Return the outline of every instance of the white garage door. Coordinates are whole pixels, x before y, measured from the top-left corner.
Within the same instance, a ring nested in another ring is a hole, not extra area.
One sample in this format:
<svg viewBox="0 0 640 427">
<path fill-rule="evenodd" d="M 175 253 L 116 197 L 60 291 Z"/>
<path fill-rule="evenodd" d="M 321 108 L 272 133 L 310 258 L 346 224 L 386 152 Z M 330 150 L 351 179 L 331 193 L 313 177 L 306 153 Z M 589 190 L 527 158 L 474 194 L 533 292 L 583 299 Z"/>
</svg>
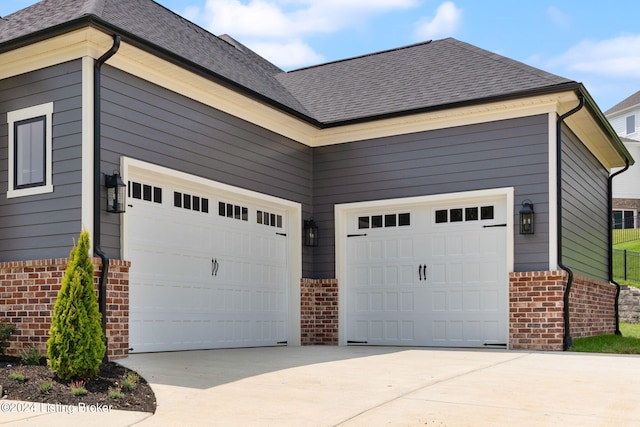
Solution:
<svg viewBox="0 0 640 427">
<path fill-rule="evenodd" d="M 434 204 L 395 206 L 391 208 L 353 211 L 348 214 L 347 261 L 347 331 L 347 342 L 375 345 L 480 347 L 506 345 L 508 337 L 508 281 L 506 255 L 506 201 L 502 199 L 476 199 Z"/>
<path fill-rule="evenodd" d="M 130 174 L 127 219 L 127 237 L 128 257 L 132 264 L 130 272 L 130 346 L 133 352 L 144 352 L 277 345 L 287 341 L 288 310 L 287 219 L 285 210 L 273 205 L 263 206 L 260 201 L 216 192 L 205 187 L 191 186 L 188 181 L 164 180 L 152 176 Z"/>
</svg>

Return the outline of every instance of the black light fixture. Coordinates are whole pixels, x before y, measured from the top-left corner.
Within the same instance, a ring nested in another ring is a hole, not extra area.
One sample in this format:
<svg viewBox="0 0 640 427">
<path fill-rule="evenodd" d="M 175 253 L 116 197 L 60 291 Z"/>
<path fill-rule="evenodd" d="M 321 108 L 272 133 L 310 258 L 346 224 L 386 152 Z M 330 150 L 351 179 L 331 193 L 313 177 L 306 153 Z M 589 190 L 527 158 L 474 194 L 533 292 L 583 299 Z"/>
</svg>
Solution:
<svg viewBox="0 0 640 427">
<path fill-rule="evenodd" d="M 314 220 L 312 219 L 307 221 L 306 219 L 304 222 L 304 246 L 314 247 L 318 246 L 318 228 Z"/>
<path fill-rule="evenodd" d="M 522 202 L 522 207 L 519 212 L 520 216 L 520 234 L 534 234 L 534 208 L 533 203 L 527 199 Z"/>
<path fill-rule="evenodd" d="M 116 213 L 124 213 L 126 209 L 126 185 L 122 180 L 118 171 L 114 171 L 112 175 L 105 175 L 105 185 L 107 192 L 107 212 Z"/>
</svg>

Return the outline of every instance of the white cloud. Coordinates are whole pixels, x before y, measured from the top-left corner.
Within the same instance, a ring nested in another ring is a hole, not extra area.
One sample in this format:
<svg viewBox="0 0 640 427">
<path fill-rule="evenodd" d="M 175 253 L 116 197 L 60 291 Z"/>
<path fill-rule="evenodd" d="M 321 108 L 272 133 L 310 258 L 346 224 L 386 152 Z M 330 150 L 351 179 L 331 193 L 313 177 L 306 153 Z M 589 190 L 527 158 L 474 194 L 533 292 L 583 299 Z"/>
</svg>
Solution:
<svg viewBox="0 0 640 427">
<path fill-rule="evenodd" d="M 587 73 L 619 78 L 637 78 L 640 74 L 640 39 L 640 35 L 628 35 L 600 41 L 585 40 L 572 47 L 564 54 L 550 61 L 549 66 L 560 66 L 575 72 Z"/>
<path fill-rule="evenodd" d="M 565 13 L 555 6 L 551 6 L 547 8 L 547 14 L 552 23 L 557 27 L 564 29 L 571 27 L 572 20 L 571 16 Z"/>
<path fill-rule="evenodd" d="M 417 39 L 424 40 L 435 39 L 450 36 L 456 32 L 461 25 L 462 15 L 462 10 L 456 7 L 453 2 L 445 2 L 438 7 L 436 14 L 433 18 L 427 17 L 422 19 L 418 22 L 414 33 Z"/>
<path fill-rule="evenodd" d="M 298 67 L 302 64 L 316 64 L 325 62 L 325 58 L 321 55 L 317 53 L 309 46 L 300 40 L 293 40 L 281 42 L 249 42 L 248 47 L 256 52 L 260 52 L 260 54 L 282 68 Z"/>
<path fill-rule="evenodd" d="M 179 14 L 188 20 L 196 23 L 200 15 L 200 9 L 196 6 L 188 6 Z"/>
<path fill-rule="evenodd" d="M 261 55 L 282 67 L 292 67 L 308 65 L 321 61 L 324 57 L 314 51 L 312 47 L 303 41 L 304 37 L 320 34 L 330 34 L 365 23 L 373 17 L 390 11 L 407 9 L 418 5 L 420 0 L 207 0 L 203 11 L 192 9 L 185 10 L 185 17 L 199 23 L 214 34 L 229 34 Z"/>
</svg>

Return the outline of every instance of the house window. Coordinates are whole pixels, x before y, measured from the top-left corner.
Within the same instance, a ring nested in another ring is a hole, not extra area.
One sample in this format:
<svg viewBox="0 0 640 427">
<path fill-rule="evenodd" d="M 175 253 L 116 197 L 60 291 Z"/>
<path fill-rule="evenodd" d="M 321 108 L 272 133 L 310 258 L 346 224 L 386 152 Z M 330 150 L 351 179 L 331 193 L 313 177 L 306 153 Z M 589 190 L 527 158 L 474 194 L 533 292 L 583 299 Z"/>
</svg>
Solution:
<svg viewBox="0 0 640 427">
<path fill-rule="evenodd" d="M 626 118 L 626 133 L 627 135 L 635 133 L 635 115 L 631 115 Z"/>
<path fill-rule="evenodd" d="M 8 186 L 7 197 L 11 198 L 53 192 L 52 179 L 52 124 L 53 102 L 41 105 L 27 108 L 6 113 L 9 137 L 8 152 Z"/>
<path fill-rule="evenodd" d="M 636 212 L 633 210 L 613 210 L 613 229 L 621 229 L 636 228 Z"/>
</svg>

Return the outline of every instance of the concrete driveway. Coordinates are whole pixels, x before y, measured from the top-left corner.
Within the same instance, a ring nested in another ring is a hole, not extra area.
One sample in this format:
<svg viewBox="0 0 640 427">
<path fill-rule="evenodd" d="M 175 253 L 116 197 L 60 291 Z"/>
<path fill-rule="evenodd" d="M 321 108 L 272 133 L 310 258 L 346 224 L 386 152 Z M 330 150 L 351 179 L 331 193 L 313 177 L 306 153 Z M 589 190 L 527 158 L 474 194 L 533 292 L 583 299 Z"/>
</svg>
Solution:
<svg viewBox="0 0 640 427">
<path fill-rule="evenodd" d="M 318 346 L 219 350 L 131 355 L 119 362 L 137 371 L 151 383 L 159 405 L 154 415 L 116 411 L 106 414 L 44 414 L 29 418 L 0 418 L 0 425 L 46 425 L 177 426 L 510 426 L 637 426 L 640 418 L 640 357 L 567 353 L 522 352 L 498 350 L 466 350 L 369 347 L 324 347 Z"/>
<path fill-rule="evenodd" d="M 406 349 L 373 347 L 287 347 L 277 348 L 221 350 L 132 355 L 121 363 L 136 370 L 152 384 L 158 403 L 156 414 L 137 425 L 144 426 L 214 425 L 219 426 L 581 426 L 637 426 L 640 421 L 640 357 L 624 356 L 481 350 Z"/>
</svg>

